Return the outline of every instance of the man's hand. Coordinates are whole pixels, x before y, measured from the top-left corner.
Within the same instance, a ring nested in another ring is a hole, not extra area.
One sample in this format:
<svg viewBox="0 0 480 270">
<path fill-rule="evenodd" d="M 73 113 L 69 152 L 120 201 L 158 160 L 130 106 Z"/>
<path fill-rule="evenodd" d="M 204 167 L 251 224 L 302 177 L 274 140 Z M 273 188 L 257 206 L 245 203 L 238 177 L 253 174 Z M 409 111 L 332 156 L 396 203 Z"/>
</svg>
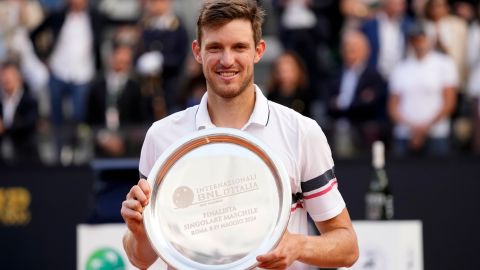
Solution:
<svg viewBox="0 0 480 270">
<path fill-rule="evenodd" d="M 409 144 L 411 149 L 416 150 L 417 150 L 421 149 L 424 145 L 426 140 L 427 140 L 428 134 L 430 127 L 427 125 L 415 125 L 417 126 L 412 126 L 411 131 L 412 129 L 412 136 Z"/>
<path fill-rule="evenodd" d="M 147 206 L 149 202 L 151 193 L 151 189 L 146 179 L 140 179 L 137 185 L 133 186 L 127 195 L 126 200 L 122 203 L 121 214 L 129 230 L 124 234 L 123 242 L 125 250 L 131 263 L 138 268 L 143 269 L 147 269 L 154 263 L 157 258 L 157 255 L 150 244 L 143 223 L 143 213 L 145 206 Z"/>
<path fill-rule="evenodd" d="M 302 243 L 304 240 L 304 236 L 296 234 L 290 234 L 287 230 L 281 240 L 278 246 L 272 251 L 266 254 L 258 256 L 257 260 L 259 263 L 258 267 L 266 269 L 285 269 L 291 265 L 295 261 L 299 259 Z"/>
<path fill-rule="evenodd" d="M 127 195 L 126 200 L 122 202 L 121 214 L 130 231 L 135 235 L 139 235 L 144 236 L 145 232 L 143 224 L 143 211 L 146 206 L 149 202 L 151 191 L 150 187 L 146 179 L 140 179 L 137 185 L 133 186 Z"/>
</svg>

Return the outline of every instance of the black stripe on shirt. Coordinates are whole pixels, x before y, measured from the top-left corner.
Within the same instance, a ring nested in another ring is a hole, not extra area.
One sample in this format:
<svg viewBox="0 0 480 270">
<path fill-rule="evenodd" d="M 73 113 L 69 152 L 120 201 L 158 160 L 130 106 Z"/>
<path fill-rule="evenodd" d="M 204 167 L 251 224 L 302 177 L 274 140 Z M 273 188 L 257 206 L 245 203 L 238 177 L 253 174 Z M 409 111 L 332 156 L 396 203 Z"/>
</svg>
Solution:
<svg viewBox="0 0 480 270">
<path fill-rule="evenodd" d="M 301 183 L 301 188 L 303 193 L 312 191 L 322 187 L 328 184 L 330 180 L 331 180 L 335 178 L 334 167 L 332 167 L 332 168 L 326 171 L 326 172 L 319 176 L 309 180 Z"/>
</svg>

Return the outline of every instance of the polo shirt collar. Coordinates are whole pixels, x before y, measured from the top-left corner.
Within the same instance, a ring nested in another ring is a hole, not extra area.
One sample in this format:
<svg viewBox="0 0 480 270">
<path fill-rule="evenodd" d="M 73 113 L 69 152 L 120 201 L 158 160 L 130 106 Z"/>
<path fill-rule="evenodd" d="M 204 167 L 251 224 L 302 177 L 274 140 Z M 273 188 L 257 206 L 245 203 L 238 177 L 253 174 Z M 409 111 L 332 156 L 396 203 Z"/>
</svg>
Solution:
<svg viewBox="0 0 480 270">
<path fill-rule="evenodd" d="M 251 115 L 249 119 L 245 125 L 242 129 L 243 130 L 251 124 L 256 124 L 261 126 L 265 126 L 268 124 L 270 111 L 268 101 L 258 86 L 254 84 L 255 88 L 255 94 L 256 96 L 254 108 Z M 197 111 L 195 118 L 196 125 L 196 129 L 198 130 L 215 127 L 210 118 L 207 107 L 207 93 L 205 93 L 202 98 Z"/>
</svg>

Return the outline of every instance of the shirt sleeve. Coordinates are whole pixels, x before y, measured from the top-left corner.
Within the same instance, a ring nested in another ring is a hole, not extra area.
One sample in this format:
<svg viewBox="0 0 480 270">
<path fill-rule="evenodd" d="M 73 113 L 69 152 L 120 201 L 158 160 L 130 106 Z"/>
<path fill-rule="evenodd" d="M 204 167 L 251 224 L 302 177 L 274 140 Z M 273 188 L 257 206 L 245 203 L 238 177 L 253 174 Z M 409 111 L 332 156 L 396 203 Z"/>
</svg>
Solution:
<svg viewBox="0 0 480 270">
<path fill-rule="evenodd" d="M 143 178 L 147 178 L 156 160 L 155 149 L 153 137 L 151 134 L 152 132 L 152 128 L 150 128 L 147 132 L 141 151 L 139 165 L 139 169 L 140 177 Z"/>
<path fill-rule="evenodd" d="M 444 59 L 442 67 L 443 69 L 441 74 L 442 74 L 441 78 L 443 79 L 443 86 L 446 87 L 458 87 L 459 83 L 459 76 L 458 71 L 454 62 L 450 57 L 444 57 Z"/>
<path fill-rule="evenodd" d="M 301 186 L 304 205 L 307 211 L 314 221 L 324 221 L 332 218 L 338 215 L 345 207 L 345 203 L 338 189 L 338 185 L 334 169 L 334 163 L 332 158 L 331 151 L 324 133 L 315 121 L 311 120 L 310 124 L 302 138 L 301 143 L 301 158 L 299 159 L 301 163 Z"/>
<path fill-rule="evenodd" d="M 402 88 L 401 85 L 401 71 L 399 67 L 397 66 L 393 71 L 390 78 L 389 83 L 389 92 L 395 94 L 399 94 Z"/>
</svg>

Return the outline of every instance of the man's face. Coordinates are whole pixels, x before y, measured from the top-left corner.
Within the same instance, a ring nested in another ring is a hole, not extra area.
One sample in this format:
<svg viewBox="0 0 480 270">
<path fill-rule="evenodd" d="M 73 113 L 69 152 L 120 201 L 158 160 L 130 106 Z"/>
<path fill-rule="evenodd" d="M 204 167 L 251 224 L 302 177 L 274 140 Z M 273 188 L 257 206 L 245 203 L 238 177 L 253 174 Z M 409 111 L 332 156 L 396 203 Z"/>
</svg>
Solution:
<svg viewBox="0 0 480 270">
<path fill-rule="evenodd" d="M 426 54 L 429 50 L 430 48 L 430 44 L 428 38 L 424 35 L 419 35 L 410 38 L 410 42 L 413 49 L 417 56 L 422 56 Z"/>
<path fill-rule="evenodd" d="M 147 0 L 146 3 L 146 9 L 149 15 L 152 16 L 160 16 L 168 12 L 171 8 L 171 0 Z"/>
<path fill-rule="evenodd" d="M 254 64 L 260 60 L 265 50 L 265 42 L 262 40 L 255 46 L 252 27 L 250 22 L 246 20 L 236 19 L 222 26 L 215 28 L 203 28 L 201 44 L 195 40 L 192 45 L 192 50 L 196 60 L 202 65 L 204 75 L 207 81 L 207 89 L 220 97 L 227 99 L 235 98 L 244 92 L 247 88 L 253 84 L 253 78 Z"/>
<path fill-rule="evenodd" d="M 12 95 L 15 91 L 19 89 L 21 85 L 21 79 L 20 74 L 16 68 L 12 67 L 7 67 L 0 70 L 0 86 L 7 95 Z"/>
<path fill-rule="evenodd" d="M 130 70 L 132 58 L 132 52 L 130 48 L 126 47 L 120 47 L 115 50 L 112 56 L 111 62 L 112 68 L 113 70 L 117 72 L 127 72 Z"/>
<path fill-rule="evenodd" d="M 88 0 L 69 0 L 70 8 L 77 11 L 84 10 L 87 8 L 88 4 Z"/>
<path fill-rule="evenodd" d="M 351 34 L 344 38 L 342 45 L 342 53 L 343 61 L 345 66 L 350 67 L 354 65 L 361 64 L 365 61 L 368 55 L 368 51 L 366 41 L 357 34 Z"/>
</svg>

